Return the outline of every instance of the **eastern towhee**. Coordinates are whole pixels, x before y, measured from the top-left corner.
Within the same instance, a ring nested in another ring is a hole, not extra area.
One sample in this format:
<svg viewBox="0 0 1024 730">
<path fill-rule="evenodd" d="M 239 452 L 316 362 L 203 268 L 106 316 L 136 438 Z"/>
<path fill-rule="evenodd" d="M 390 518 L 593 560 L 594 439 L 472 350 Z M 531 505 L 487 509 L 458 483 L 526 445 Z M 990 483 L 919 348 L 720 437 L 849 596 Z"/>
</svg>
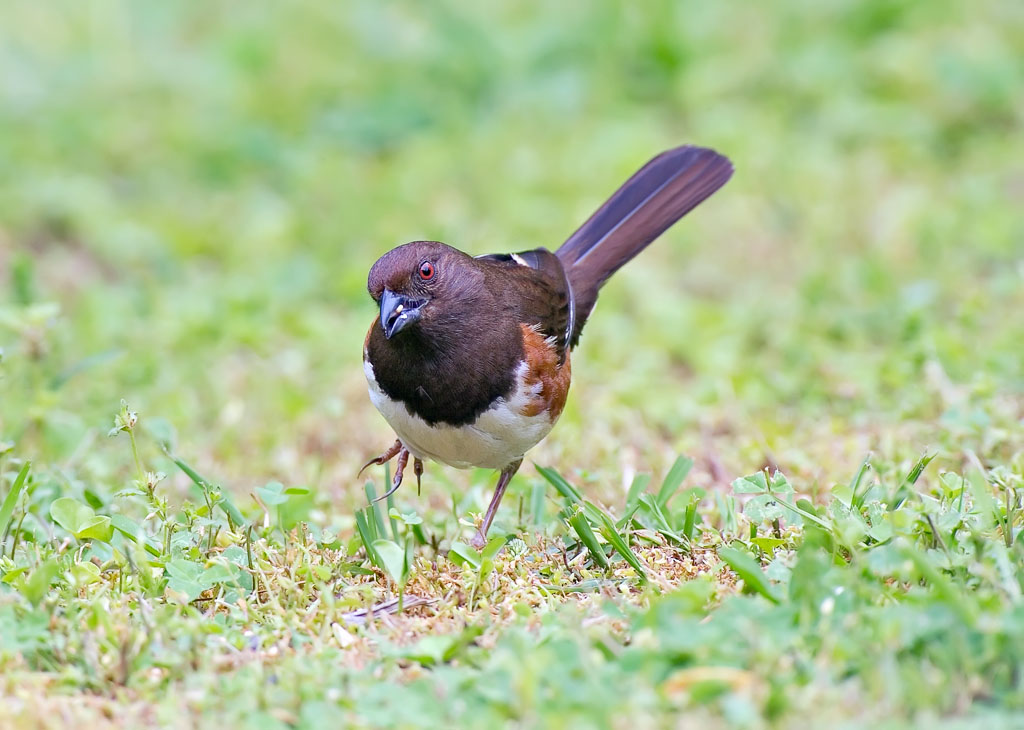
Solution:
<svg viewBox="0 0 1024 730">
<path fill-rule="evenodd" d="M 570 383 L 570 354 L 596 302 L 599 289 L 612 274 L 729 179 L 733 169 L 728 159 L 710 149 L 684 145 L 656 156 L 631 177 L 554 253 L 542 248 L 511 254 L 496 254 L 473 257 L 441 242 L 419 241 L 403 244 L 383 255 L 370 269 L 367 289 L 381 311 L 367 334 L 362 355 L 371 400 L 399 437 L 393 446 L 363 467 L 399 458 L 389 494 L 399 487 L 410 454 L 418 482 L 428 457 L 458 468 L 481 467 L 501 470 L 496 489 L 473 543 L 481 547 L 509 481 L 521 465 L 524 454 L 548 434 L 564 408 Z"/>
</svg>

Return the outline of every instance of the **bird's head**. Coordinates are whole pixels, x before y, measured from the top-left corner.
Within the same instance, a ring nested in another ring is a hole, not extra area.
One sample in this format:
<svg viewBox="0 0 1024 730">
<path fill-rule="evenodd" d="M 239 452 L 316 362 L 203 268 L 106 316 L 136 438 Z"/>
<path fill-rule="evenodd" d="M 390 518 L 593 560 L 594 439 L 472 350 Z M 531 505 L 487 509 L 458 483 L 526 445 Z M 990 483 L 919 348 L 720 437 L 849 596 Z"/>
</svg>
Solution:
<svg viewBox="0 0 1024 730">
<path fill-rule="evenodd" d="M 450 306 L 479 287 L 480 279 L 471 257 L 441 242 L 429 241 L 416 241 L 399 246 L 385 254 L 372 266 L 368 276 L 368 291 L 380 308 L 380 324 L 386 338 L 390 339 L 402 332 L 420 329 L 441 318 Z"/>
</svg>

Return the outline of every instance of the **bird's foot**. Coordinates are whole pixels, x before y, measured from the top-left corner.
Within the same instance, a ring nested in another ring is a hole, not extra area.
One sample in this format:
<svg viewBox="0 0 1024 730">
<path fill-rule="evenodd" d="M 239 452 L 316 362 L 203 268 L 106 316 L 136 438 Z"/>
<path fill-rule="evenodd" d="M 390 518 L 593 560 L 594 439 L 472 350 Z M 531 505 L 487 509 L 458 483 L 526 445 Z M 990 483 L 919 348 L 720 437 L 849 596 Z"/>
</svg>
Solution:
<svg viewBox="0 0 1024 730">
<path fill-rule="evenodd" d="M 408 460 L 410 452 L 406 448 L 402 447 L 399 451 L 396 463 L 395 473 L 392 479 L 392 484 L 391 488 L 373 501 L 376 502 L 383 500 L 392 495 L 401 486 L 405 470 Z"/>
<path fill-rule="evenodd" d="M 357 474 L 357 478 L 362 474 L 365 469 L 372 465 L 382 465 L 388 462 L 402 451 L 404 447 L 400 440 L 396 440 L 393 445 L 384 452 L 378 456 L 369 460 L 362 466 Z"/>
<path fill-rule="evenodd" d="M 373 501 L 376 502 L 385 499 L 393 494 L 402 484 L 405 469 L 411 452 L 397 439 L 394 444 L 382 454 L 368 461 L 359 471 L 360 476 L 367 467 L 374 465 L 383 465 L 397 455 L 396 468 L 392 481 L 391 488 Z M 414 471 L 417 478 L 418 490 L 423 468 L 422 461 L 414 456 Z"/>
<path fill-rule="evenodd" d="M 486 535 L 480 530 L 483 528 L 478 528 L 478 530 L 473 536 L 470 541 L 470 546 L 481 552 L 486 545 Z"/>
</svg>

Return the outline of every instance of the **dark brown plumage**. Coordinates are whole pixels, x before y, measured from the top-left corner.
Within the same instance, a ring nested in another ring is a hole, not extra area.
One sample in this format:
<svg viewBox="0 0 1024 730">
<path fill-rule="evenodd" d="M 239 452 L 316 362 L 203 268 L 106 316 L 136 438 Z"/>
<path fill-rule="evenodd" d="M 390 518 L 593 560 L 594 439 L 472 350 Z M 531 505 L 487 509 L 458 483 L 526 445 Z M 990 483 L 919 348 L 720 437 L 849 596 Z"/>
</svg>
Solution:
<svg viewBox="0 0 1024 730">
<path fill-rule="evenodd" d="M 728 159 L 710 149 L 691 146 L 683 146 L 665 152 L 653 158 L 620 187 L 556 252 L 567 271 L 575 294 L 577 324 L 570 344 L 575 345 L 597 298 L 598 290 L 613 273 L 635 256 L 679 219 L 720 188 L 732 176 L 733 168 Z"/>
<path fill-rule="evenodd" d="M 419 241 L 400 246 L 382 256 L 369 271 L 368 290 L 382 311 L 365 339 L 364 360 L 372 400 L 400 437 L 394 448 L 369 463 L 381 463 L 398 453 L 401 465 L 411 452 L 419 476 L 422 458 L 433 458 L 455 466 L 485 466 L 503 470 L 496 491 L 475 541 L 482 543 L 504 490 L 527 450 L 545 436 L 561 412 L 570 385 L 570 349 L 576 345 L 604 281 L 676 221 L 722 186 L 733 173 L 729 160 L 711 150 L 687 146 L 661 153 L 636 173 L 554 253 L 542 248 L 519 253 L 471 257 L 441 242 Z M 395 475 L 392 491 L 401 483 L 401 469 Z"/>
</svg>

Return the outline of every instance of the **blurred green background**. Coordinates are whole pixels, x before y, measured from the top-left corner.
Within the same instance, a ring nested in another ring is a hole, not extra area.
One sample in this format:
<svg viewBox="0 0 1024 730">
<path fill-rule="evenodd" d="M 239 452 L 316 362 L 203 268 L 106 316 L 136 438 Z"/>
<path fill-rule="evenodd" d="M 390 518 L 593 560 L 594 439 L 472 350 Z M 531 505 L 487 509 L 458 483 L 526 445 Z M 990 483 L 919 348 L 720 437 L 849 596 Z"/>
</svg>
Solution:
<svg viewBox="0 0 1024 730">
<path fill-rule="evenodd" d="M 899 461 L 939 442 L 996 454 L 1019 446 L 1024 374 L 1024 102 L 1024 4 L 1007 0 L 913 2 L 906 0 L 746 3 L 652 2 L 281 2 L 9 2 L 0 7 L 0 393 L 0 440 L 15 441 L 21 456 L 74 467 L 102 482 L 121 473 L 131 456 L 103 439 L 120 399 L 177 430 L 178 451 L 237 490 L 274 478 L 314 487 L 334 505 L 361 492 L 353 471 L 391 438 L 366 398 L 359 356 L 374 309 L 365 291 L 365 274 L 377 256 L 403 241 L 433 237 L 475 254 L 557 245 L 636 168 L 662 149 L 688 142 L 714 147 L 735 161 L 735 179 L 607 285 L 574 364 L 574 385 L 564 422 L 531 457 L 563 468 L 584 467 L 601 484 L 615 486 L 637 468 L 657 471 L 685 450 L 713 482 L 777 463 L 806 491 L 851 473 L 869 449 Z M 435 465 L 427 477 L 458 486 L 473 478 Z"/>
</svg>

